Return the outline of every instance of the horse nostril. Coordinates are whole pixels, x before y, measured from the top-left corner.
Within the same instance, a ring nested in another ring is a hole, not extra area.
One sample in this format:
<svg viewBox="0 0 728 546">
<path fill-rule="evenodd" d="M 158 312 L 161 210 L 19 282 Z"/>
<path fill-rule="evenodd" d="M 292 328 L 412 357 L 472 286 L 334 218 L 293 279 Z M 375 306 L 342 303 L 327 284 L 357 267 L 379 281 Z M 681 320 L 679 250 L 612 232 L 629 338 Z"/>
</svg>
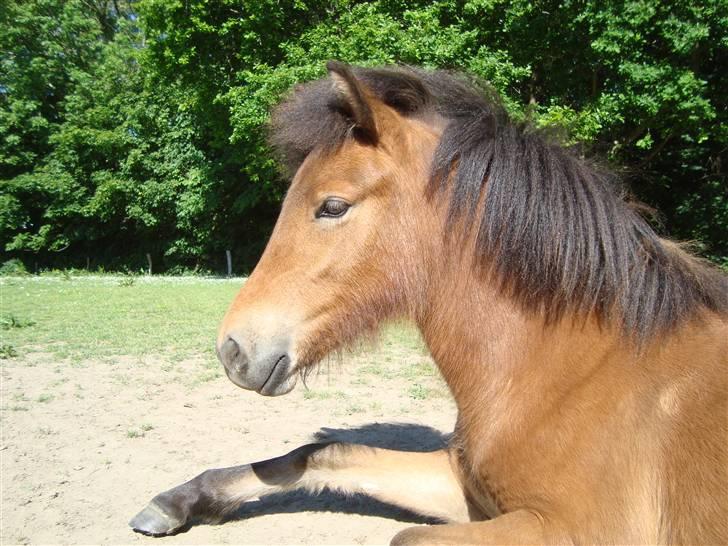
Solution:
<svg viewBox="0 0 728 546">
<path fill-rule="evenodd" d="M 237 342 L 231 337 L 229 335 L 222 345 L 218 348 L 218 356 L 223 365 L 227 368 L 233 368 L 242 367 L 245 359 L 241 348 Z"/>
</svg>

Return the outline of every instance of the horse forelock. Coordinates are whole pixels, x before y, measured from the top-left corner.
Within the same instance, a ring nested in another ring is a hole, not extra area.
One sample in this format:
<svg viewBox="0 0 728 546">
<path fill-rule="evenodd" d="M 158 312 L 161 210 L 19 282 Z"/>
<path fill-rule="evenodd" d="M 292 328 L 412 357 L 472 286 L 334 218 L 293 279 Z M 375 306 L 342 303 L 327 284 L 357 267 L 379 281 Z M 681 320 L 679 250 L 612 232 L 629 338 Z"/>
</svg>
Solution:
<svg viewBox="0 0 728 546">
<path fill-rule="evenodd" d="M 448 223 L 466 218 L 476 238 L 475 250 L 481 263 L 492 271 L 501 287 L 526 309 L 544 313 L 548 321 L 557 320 L 568 311 L 616 322 L 627 336 L 639 343 L 668 331 L 703 307 L 719 313 L 728 313 L 728 277 L 660 238 L 638 212 L 626 202 L 619 177 L 553 141 L 532 127 L 512 122 L 496 96 L 485 84 L 459 73 L 402 67 L 353 68 L 356 77 L 374 96 L 406 117 L 426 118 L 436 116 L 444 121 L 444 128 L 430 166 L 430 176 L 426 190 L 432 198 L 449 199 Z M 351 123 L 343 112 L 331 80 L 323 79 L 298 86 L 272 113 L 270 141 L 290 175 L 313 150 L 334 154 L 350 133 Z"/>
</svg>

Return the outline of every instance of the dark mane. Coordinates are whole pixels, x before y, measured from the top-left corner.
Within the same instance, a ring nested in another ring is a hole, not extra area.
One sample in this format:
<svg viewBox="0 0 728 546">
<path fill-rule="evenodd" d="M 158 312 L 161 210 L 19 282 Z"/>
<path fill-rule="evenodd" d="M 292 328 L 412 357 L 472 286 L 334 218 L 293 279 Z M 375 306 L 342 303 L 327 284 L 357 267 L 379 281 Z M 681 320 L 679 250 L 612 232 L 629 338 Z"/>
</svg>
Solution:
<svg viewBox="0 0 728 546">
<path fill-rule="evenodd" d="M 626 335 L 639 342 L 670 329 L 702 307 L 721 313 L 728 313 L 728 277 L 658 237 L 645 220 L 624 202 L 617 176 L 600 169 L 531 128 L 512 123 L 496 97 L 478 82 L 457 73 L 396 67 L 375 69 L 355 68 L 353 73 L 381 100 L 406 116 L 439 116 L 447 123 L 434 156 L 428 190 L 432 196 L 450 197 L 450 221 L 466 217 L 477 231 L 477 251 L 482 262 L 493 268 L 504 289 L 526 308 L 543 312 L 550 321 L 570 310 L 584 315 L 593 312 L 602 319 L 618 321 Z M 272 113 L 271 142 L 291 174 L 315 148 L 333 152 L 347 136 L 350 125 L 341 108 L 330 80 L 324 79 L 301 85 Z M 484 190 L 484 211 L 475 209 Z"/>
</svg>

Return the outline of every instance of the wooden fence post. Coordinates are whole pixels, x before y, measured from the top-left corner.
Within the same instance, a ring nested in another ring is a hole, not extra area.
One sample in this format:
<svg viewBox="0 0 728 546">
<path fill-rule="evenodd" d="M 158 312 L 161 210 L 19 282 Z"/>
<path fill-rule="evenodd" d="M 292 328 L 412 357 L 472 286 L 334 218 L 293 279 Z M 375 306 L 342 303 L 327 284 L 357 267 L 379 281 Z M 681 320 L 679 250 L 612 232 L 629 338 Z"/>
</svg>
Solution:
<svg viewBox="0 0 728 546">
<path fill-rule="evenodd" d="M 148 264 L 148 275 L 152 275 L 152 259 L 150 253 L 146 253 L 146 256 Z"/>
<path fill-rule="evenodd" d="M 227 276 L 230 277 L 232 276 L 232 265 L 231 252 L 230 250 L 226 250 L 227 270 Z"/>
</svg>

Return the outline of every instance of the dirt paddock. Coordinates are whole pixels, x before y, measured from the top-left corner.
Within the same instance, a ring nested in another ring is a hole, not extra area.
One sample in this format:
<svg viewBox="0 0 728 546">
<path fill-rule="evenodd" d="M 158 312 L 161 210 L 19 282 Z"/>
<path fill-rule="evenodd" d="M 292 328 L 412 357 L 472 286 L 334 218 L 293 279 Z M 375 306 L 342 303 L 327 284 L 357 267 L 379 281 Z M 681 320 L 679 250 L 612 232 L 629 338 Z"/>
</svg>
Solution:
<svg viewBox="0 0 728 546">
<path fill-rule="evenodd" d="M 293 393 L 281 398 L 266 398 L 239 389 L 219 374 L 200 382 L 185 382 L 206 365 L 191 358 L 176 364 L 173 381 L 153 355 L 81 361 L 62 360 L 50 353 L 32 352 L 2 361 L 2 437 L 0 444 L 2 475 L 2 544 L 145 544 L 159 546 L 174 544 L 383 544 L 401 529 L 426 520 L 363 497 L 345 498 L 328 492 L 315 496 L 299 492 L 276 495 L 248 502 L 223 525 L 197 525 L 175 536 L 156 539 L 133 533 L 126 523 L 154 494 L 191 478 L 207 468 L 235 465 L 280 455 L 318 436 L 378 446 L 414 450 L 430 450 L 442 445 L 454 423 L 455 409 L 434 372 L 420 376 L 411 370 L 427 370 L 429 358 L 421 352 L 395 346 L 344 358 L 343 364 L 308 380 L 309 390 L 300 384 Z"/>
</svg>

